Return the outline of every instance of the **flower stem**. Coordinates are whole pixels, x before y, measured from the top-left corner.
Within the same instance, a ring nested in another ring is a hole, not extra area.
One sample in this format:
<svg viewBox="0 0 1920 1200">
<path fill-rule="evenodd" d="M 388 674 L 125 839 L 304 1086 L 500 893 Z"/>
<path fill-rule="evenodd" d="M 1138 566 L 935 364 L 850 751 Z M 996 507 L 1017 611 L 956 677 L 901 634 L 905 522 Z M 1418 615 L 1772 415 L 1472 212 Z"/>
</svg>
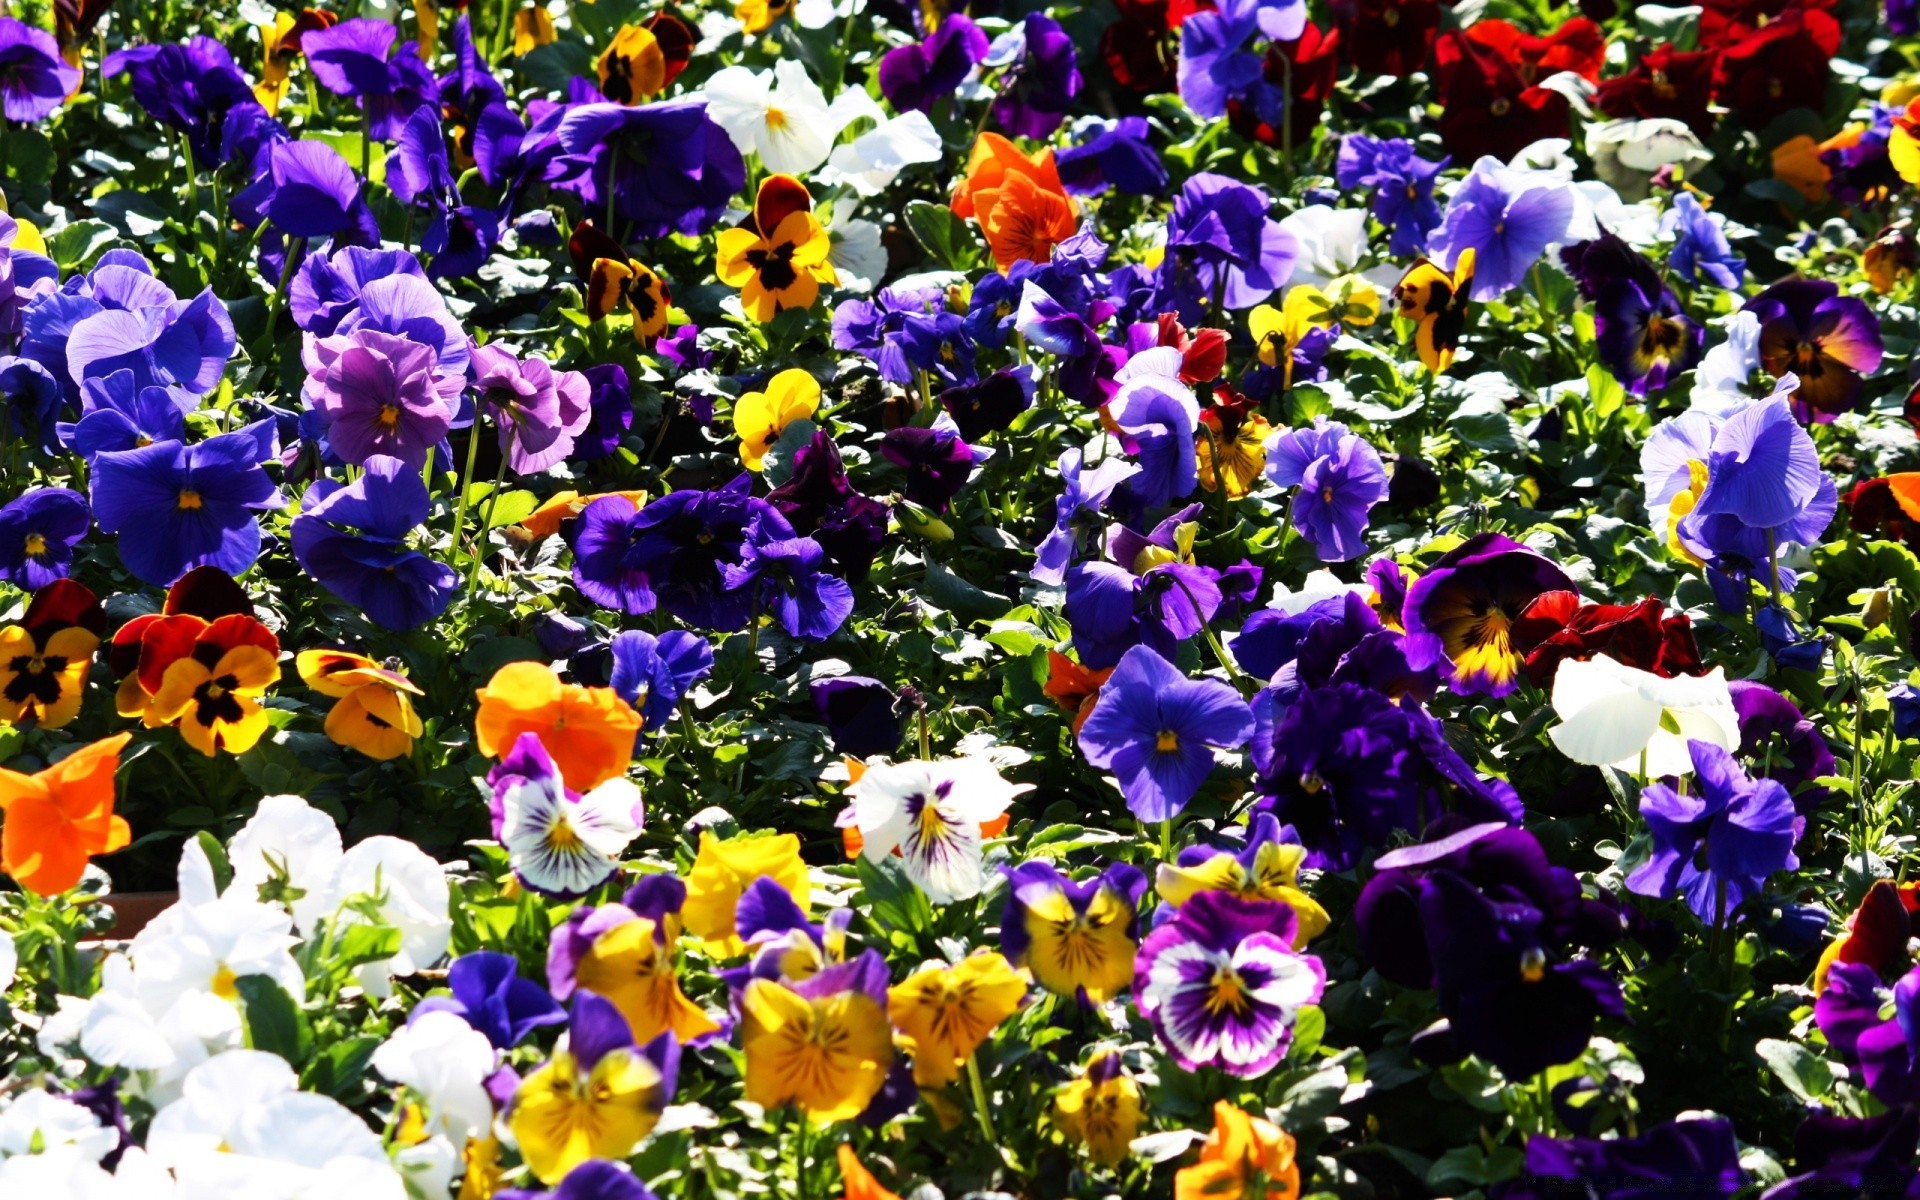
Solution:
<svg viewBox="0 0 1920 1200">
<path fill-rule="evenodd" d="M 981 1129 L 988 1141 L 998 1153 L 999 1144 L 991 1119 L 988 1103 L 976 1053 L 968 1057 L 967 1068 L 970 1089 Z"/>
<path fill-rule="evenodd" d="M 507 466 L 508 450 L 503 449 L 492 487 L 487 497 L 473 554 L 469 566 L 469 572 L 466 585 L 466 605 L 470 610 L 476 592 L 478 575 L 488 533 L 491 528 L 491 520 L 499 494 L 503 486 Z M 509 449 L 512 442 L 512 434 L 509 438 Z"/>
<path fill-rule="evenodd" d="M 475 421 L 469 428 L 469 440 L 464 469 L 459 480 L 459 493 L 452 530 L 452 545 L 457 549 L 464 529 L 466 515 L 468 510 L 471 484 L 476 463 L 478 441 L 482 434 L 482 427 L 476 415 Z"/>
</svg>

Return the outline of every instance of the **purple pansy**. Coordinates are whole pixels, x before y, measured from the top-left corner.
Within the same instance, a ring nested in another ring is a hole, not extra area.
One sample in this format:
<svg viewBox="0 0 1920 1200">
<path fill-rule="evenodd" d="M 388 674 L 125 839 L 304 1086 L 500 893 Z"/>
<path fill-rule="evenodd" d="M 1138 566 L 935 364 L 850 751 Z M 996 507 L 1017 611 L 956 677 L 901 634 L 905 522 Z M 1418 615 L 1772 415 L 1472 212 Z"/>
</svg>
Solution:
<svg viewBox="0 0 1920 1200">
<path fill-rule="evenodd" d="M 1245 701 L 1231 686 L 1211 679 L 1191 680 L 1149 646 L 1135 646 L 1122 656 L 1077 736 L 1090 765 L 1116 774 L 1130 811 L 1143 822 L 1159 822 L 1176 816 L 1194 796 L 1214 766 L 1214 749 L 1236 749 L 1253 733 L 1253 717 Z"/>
<path fill-rule="evenodd" d="M 324 479 L 310 485 L 291 530 L 292 548 L 303 569 L 345 602 L 364 611 L 368 619 L 385 629 L 404 630 L 424 625 L 446 610 L 460 579 L 452 568 L 408 547 L 407 537 L 425 522 L 431 502 L 418 468 L 397 458 L 375 454 L 364 460 L 365 473 L 348 486 Z"/>
<path fill-rule="evenodd" d="M 74 549 L 91 527 L 91 513 L 85 498 L 68 488 L 38 487 L 24 493 L 0 508 L 0 578 L 29 593 L 70 575 Z"/>
</svg>

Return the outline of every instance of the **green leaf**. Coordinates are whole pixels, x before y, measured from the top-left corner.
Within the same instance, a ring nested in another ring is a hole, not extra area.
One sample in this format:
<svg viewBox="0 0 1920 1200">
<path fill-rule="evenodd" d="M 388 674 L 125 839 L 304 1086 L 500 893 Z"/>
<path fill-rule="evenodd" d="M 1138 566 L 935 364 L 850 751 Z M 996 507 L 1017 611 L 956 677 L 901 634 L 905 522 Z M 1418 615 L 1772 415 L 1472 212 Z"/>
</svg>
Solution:
<svg viewBox="0 0 1920 1200">
<path fill-rule="evenodd" d="M 364 1093 L 363 1081 L 372 1057 L 382 1040 L 373 1036 L 360 1036 L 327 1045 L 318 1052 L 307 1065 L 300 1079 L 301 1090 L 327 1095 L 344 1103 L 351 1103 Z"/>
<path fill-rule="evenodd" d="M 241 1002 L 246 1043 L 249 1048 L 277 1054 L 298 1068 L 306 1061 L 313 1049 L 313 1033 L 307 1018 L 284 988 L 267 975 L 249 975 L 237 979 L 234 985 Z"/>
<path fill-rule="evenodd" d="M 781 435 L 763 457 L 762 468 L 763 477 L 770 486 L 777 487 L 787 482 L 792 476 L 795 456 L 799 450 L 809 444 L 817 428 L 813 420 L 801 419 L 790 423 L 782 430 Z"/>
<path fill-rule="evenodd" d="M 206 857 L 211 867 L 217 892 L 224 892 L 233 880 L 233 872 L 230 861 L 225 849 L 217 838 L 208 831 L 202 830 L 195 835 L 195 839 Z"/>
<path fill-rule="evenodd" d="M 1292 389 L 1288 397 L 1288 410 L 1291 423 L 1296 426 L 1310 426 L 1316 416 L 1332 416 L 1334 409 L 1333 401 L 1327 390 L 1311 385 L 1300 385 Z"/>
<path fill-rule="evenodd" d="M 399 952 L 402 938 L 399 930 L 382 925 L 355 924 L 348 927 L 341 933 L 334 960 L 338 965 L 349 968 L 392 958 Z"/>
<path fill-rule="evenodd" d="M 520 661 L 546 661 L 547 657 L 533 641 L 518 637 L 501 637 L 481 640 L 470 648 L 461 658 L 461 667 L 478 680 L 488 680 L 501 666 Z"/>
<path fill-rule="evenodd" d="M 1805 1045 L 1779 1039 L 1763 1039 L 1755 1044 L 1755 1050 L 1784 1086 L 1804 1103 L 1812 1104 L 1823 1100 L 1834 1083 L 1834 1071 L 1830 1064 L 1814 1054 Z"/>
<path fill-rule="evenodd" d="M 501 493 L 486 510 L 489 528 L 498 528 L 515 524 L 529 516 L 539 506 L 539 500 L 532 491 L 523 488 Z"/>
<path fill-rule="evenodd" d="M 49 255 L 65 272 L 84 270 L 118 238 L 118 231 L 105 221 L 89 218 L 68 224 L 46 238 Z"/>
<path fill-rule="evenodd" d="M 989 592 L 937 564 L 929 563 L 926 570 L 925 594 L 934 605 L 951 612 L 966 621 L 989 619 L 1003 615 L 1013 606 L 1013 600 L 1003 595 Z"/>
<path fill-rule="evenodd" d="M 909 230 L 940 266 L 950 269 L 966 269 L 978 255 L 977 243 L 964 221 L 953 213 L 947 205 L 917 199 L 907 205 L 904 214 Z"/>
</svg>

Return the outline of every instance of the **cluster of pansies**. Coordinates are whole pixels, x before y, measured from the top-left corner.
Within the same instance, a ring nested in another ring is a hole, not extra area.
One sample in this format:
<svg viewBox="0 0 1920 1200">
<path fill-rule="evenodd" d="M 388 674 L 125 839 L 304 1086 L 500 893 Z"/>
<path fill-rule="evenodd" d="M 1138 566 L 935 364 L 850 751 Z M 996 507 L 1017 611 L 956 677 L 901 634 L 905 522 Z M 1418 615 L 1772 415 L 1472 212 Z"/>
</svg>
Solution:
<svg viewBox="0 0 1920 1200">
<path fill-rule="evenodd" d="M 800 0 L 197 9 L 60 0 L 0 12 L 0 1196 L 524 1200 L 973 1197 L 1754 1196 L 1920 1196 L 1920 859 L 1907 795 L 1920 753 L 1920 15 L 1909 0 L 1448 5 L 1435 0 L 1124 0 L 1097 8 Z"/>
</svg>

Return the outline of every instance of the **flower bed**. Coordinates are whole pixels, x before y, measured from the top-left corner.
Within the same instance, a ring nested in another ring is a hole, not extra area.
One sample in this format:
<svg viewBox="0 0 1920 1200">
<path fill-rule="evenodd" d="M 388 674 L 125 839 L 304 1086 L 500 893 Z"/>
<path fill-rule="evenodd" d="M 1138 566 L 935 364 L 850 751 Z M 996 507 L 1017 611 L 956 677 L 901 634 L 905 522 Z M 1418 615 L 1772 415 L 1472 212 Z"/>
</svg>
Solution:
<svg viewBox="0 0 1920 1200">
<path fill-rule="evenodd" d="M 1140 0 L 1046 9 L 766 0 L 662 8 L 615 0 L 325 10 L 55 2 L 0 14 L 0 983 L 0 1195 L 151 1198 L 1206 1197 L 1910 1195 L 1920 1184 L 1911 783 L 1920 728 L 1920 403 L 1910 395 L 1920 164 L 1920 22 L 1909 3 L 1721 0 L 1689 8 L 1379 0 Z"/>
</svg>

